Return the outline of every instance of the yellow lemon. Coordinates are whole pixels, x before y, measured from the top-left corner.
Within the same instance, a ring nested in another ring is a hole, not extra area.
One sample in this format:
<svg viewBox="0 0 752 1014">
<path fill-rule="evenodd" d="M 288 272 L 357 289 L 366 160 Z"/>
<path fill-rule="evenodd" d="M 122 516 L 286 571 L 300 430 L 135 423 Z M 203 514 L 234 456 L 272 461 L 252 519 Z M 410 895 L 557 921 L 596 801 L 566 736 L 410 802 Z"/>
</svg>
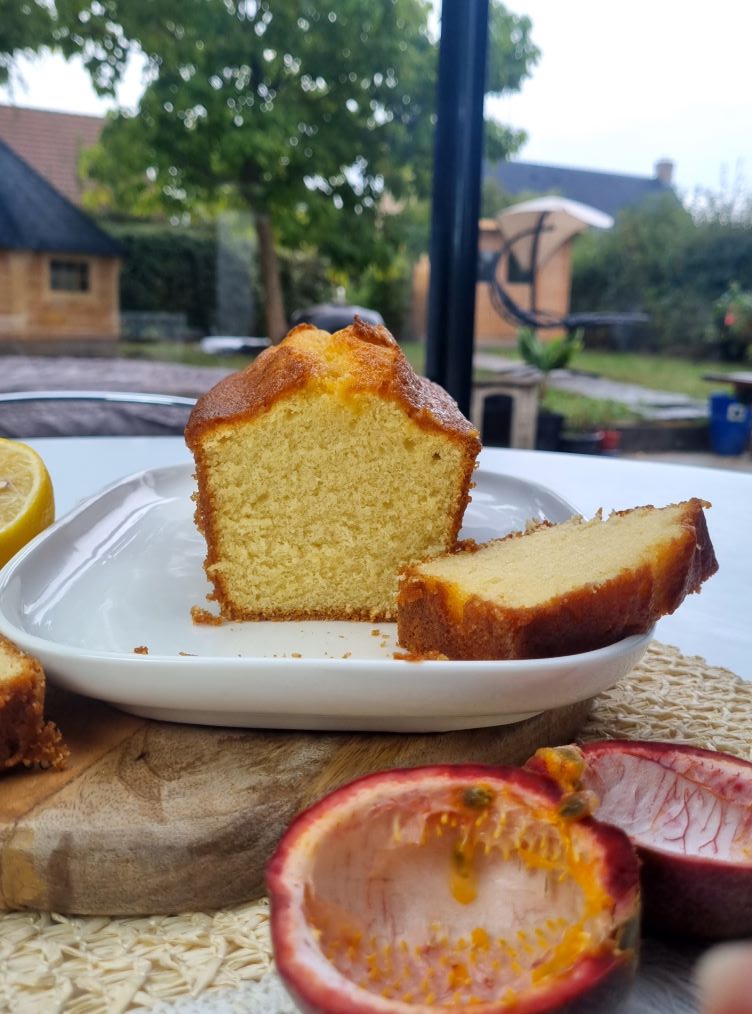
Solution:
<svg viewBox="0 0 752 1014">
<path fill-rule="evenodd" d="M 52 484 L 44 462 L 35 450 L 20 442 L 0 438 L 0 568 L 30 540 L 53 522 L 55 510 Z"/>
</svg>

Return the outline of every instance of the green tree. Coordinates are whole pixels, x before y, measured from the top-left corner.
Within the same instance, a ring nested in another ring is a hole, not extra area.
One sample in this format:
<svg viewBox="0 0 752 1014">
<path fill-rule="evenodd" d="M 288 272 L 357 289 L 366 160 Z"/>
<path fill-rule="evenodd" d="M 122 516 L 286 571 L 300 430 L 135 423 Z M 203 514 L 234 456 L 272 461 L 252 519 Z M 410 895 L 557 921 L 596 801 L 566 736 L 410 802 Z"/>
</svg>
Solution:
<svg viewBox="0 0 752 1014">
<path fill-rule="evenodd" d="M 30 53 L 44 47 L 53 45 L 53 13 L 44 0 L 25 0 L 21 3 L 17 0 L 0 0 L 0 85 L 6 84 L 15 61 L 21 55 Z"/>
<path fill-rule="evenodd" d="M 713 353 L 729 354 L 718 328 L 717 304 L 735 280 L 748 289 L 752 273 L 752 219 L 749 214 L 750 200 L 741 193 L 733 207 L 720 195 L 707 194 L 701 206 L 684 207 L 673 195 L 664 195 L 620 212 L 613 229 L 604 233 L 593 230 L 578 238 L 574 247 L 572 297 L 574 310 L 645 310 L 650 318 L 647 336 L 653 348 L 681 353 L 706 354 L 710 344 Z"/>
<path fill-rule="evenodd" d="M 607 231 L 591 230 L 575 241 L 573 259 L 572 306 L 575 311 L 646 311 L 650 318 L 650 340 L 654 347 L 669 346 L 672 333 L 682 342 L 693 334 L 698 312 L 698 300 L 683 275 L 682 266 L 696 230 L 690 215 L 672 193 L 654 197 L 619 213 L 613 229 Z"/>
<path fill-rule="evenodd" d="M 166 213 L 174 220 L 196 219 L 222 208 L 251 209 L 256 219 L 268 332 L 276 339 L 286 330 L 275 242 L 294 248 L 315 243 L 335 267 L 363 268 L 374 262 L 383 264 L 391 248 L 384 206 L 385 194 L 398 209 L 427 197 L 431 180 L 437 45 L 430 32 L 428 0 L 185 0 L 55 0 L 55 37 L 63 53 L 80 53 L 99 93 L 113 94 L 133 52 L 146 59 L 147 83 L 137 114 L 114 113 L 86 167 L 99 186 L 90 199 L 99 207 L 139 213 Z M 530 38 L 530 20 L 509 13 L 498 0 L 493 0 L 488 85 L 496 93 L 518 89 L 539 55 Z M 490 156 L 510 153 L 524 140 L 524 134 L 490 123 L 487 135 Z"/>
<path fill-rule="evenodd" d="M 531 39 L 532 24 L 529 18 L 511 13 L 500 0 L 491 0 L 489 10 L 489 33 L 486 84 L 487 93 L 497 95 L 512 93 L 518 91 L 540 57 L 540 52 Z M 485 155 L 491 162 L 507 158 L 518 151 L 527 139 L 525 131 L 506 126 L 493 119 L 487 119 L 485 127 Z"/>
</svg>

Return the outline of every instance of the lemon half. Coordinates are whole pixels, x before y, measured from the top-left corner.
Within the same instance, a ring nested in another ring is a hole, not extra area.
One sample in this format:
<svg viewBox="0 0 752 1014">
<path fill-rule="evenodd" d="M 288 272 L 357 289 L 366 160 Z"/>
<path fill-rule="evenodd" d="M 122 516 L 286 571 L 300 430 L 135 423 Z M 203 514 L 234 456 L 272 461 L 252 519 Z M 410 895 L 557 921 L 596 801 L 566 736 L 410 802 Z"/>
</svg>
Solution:
<svg viewBox="0 0 752 1014">
<path fill-rule="evenodd" d="M 53 522 L 55 511 L 52 483 L 44 462 L 37 452 L 27 445 L 16 441 L 0 438 L 0 568 L 29 541 Z"/>
</svg>

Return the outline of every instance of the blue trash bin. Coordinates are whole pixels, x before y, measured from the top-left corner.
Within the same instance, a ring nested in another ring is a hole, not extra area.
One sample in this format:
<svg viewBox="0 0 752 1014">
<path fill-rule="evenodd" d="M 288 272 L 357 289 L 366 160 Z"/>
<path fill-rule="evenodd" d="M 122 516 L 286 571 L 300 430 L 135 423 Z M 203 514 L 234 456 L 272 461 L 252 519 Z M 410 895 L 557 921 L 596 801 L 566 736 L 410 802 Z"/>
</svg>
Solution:
<svg viewBox="0 0 752 1014">
<path fill-rule="evenodd" d="M 749 444 L 752 427 L 752 414 L 750 407 L 738 401 L 731 395 L 724 393 L 711 394 L 709 399 L 710 409 L 710 437 L 712 450 L 718 455 L 739 455 L 745 452 Z"/>
</svg>

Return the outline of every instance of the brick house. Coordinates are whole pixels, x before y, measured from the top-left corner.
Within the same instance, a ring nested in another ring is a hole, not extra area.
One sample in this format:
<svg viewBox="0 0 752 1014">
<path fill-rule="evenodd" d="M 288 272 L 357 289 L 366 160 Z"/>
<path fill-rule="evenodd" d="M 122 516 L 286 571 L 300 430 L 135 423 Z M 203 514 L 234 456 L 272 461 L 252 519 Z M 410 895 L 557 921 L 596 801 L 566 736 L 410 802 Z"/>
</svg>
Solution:
<svg viewBox="0 0 752 1014">
<path fill-rule="evenodd" d="M 48 347 L 60 342 L 105 343 L 115 341 L 119 334 L 119 288 L 120 245 L 7 144 L 0 139 L 0 345 L 17 347 L 32 344 Z"/>
</svg>

